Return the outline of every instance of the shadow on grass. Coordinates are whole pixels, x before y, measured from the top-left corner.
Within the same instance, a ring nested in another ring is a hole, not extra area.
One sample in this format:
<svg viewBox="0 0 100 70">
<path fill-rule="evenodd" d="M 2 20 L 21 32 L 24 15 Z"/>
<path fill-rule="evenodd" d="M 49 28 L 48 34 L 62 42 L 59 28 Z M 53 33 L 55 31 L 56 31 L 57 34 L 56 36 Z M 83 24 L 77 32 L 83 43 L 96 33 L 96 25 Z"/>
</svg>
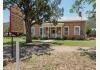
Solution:
<svg viewBox="0 0 100 70">
<path fill-rule="evenodd" d="M 53 42 L 50 43 L 53 45 L 63 45 L 63 43 Z"/>
</svg>

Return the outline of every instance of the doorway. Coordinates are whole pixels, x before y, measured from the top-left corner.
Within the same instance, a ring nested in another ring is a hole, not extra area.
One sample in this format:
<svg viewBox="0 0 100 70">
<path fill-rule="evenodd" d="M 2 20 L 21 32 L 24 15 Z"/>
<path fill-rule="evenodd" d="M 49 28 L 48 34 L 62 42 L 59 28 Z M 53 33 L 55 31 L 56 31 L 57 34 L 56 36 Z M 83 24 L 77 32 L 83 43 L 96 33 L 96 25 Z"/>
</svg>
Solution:
<svg viewBox="0 0 100 70">
<path fill-rule="evenodd" d="M 51 38 L 55 38 L 56 36 L 56 29 L 57 28 L 53 27 L 51 29 Z"/>
</svg>

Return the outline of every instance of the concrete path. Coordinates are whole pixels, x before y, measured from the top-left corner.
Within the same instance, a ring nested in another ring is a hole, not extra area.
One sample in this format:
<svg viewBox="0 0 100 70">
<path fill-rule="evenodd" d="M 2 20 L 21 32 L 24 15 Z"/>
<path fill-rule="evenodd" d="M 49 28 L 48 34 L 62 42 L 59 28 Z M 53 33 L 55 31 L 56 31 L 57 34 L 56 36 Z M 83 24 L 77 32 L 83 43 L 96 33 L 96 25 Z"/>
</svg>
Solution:
<svg viewBox="0 0 100 70">
<path fill-rule="evenodd" d="M 53 51 L 60 52 L 79 52 L 80 50 L 78 49 L 90 49 L 90 47 L 85 47 L 73 46 L 54 46 L 51 48 L 55 50 Z"/>
<path fill-rule="evenodd" d="M 55 40 L 41 40 L 39 41 L 46 42 L 51 42 Z"/>
</svg>

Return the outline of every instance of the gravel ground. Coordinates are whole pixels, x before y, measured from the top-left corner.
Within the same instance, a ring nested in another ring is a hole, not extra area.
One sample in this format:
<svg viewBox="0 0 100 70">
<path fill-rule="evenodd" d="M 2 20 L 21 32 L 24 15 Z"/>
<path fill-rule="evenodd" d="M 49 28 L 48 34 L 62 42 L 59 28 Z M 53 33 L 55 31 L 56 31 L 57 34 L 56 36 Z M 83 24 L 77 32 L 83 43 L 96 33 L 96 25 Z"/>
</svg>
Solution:
<svg viewBox="0 0 100 70">
<path fill-rule="evenodd" d="M 96 70 L 96 61 L 91 59 L 87 56 L 81 56 L 80 49 L 79 51 L 80 47 L 74 47 L 76 46 L 72 47 L 73 46 L 69 47 L 71 46 L 67 47 L 69 46 L 56 46 L 54 47 L 50 47 L 54 50 L 50 51 L 51 54 L 49 55 L 45 54 L 41 55 L 37 56 L 39 55 L 32 54 L 32 57 L 28 59 L 21 61 L 20 62 L 20 66 L 21 70 Z M 5 66 L 4 65 L 4 70 L 15 70 L 16 66 L 16 62 L 12 63 L 11 62 L 9 63 Z M 4 54 L 5 54 L 10 51 L 10 48 L 8 52 L 7 48 L 4 49 Z M 32 47 L 29 48 L 28 46 L 28 50 L 34 51 L 32 49 Z M 84 49 L 90 49 L 87 47 L 81 47 Z M 21 49 L 23 49 L 22 47 Z"/>
<path fill-rule="evenodd" d="M 44 55 L 40 56 L 32 55 L 32 58 L 25 60 L 20 62 L 20 66 L 21 70 L 96 70 L 96 66 L 95 61 L 90 59 L 90 58 L 87 57 L 89 56 L 80 56 L 80 54 L 75 52 L 61 52 L 53 53 L 52 51 L 52 55 Z M 9 63 L 8 65 L 4 67 L 4 70 L 15 70 L 15 65 L 17 64 L 13 63 Z"/>
</svg>

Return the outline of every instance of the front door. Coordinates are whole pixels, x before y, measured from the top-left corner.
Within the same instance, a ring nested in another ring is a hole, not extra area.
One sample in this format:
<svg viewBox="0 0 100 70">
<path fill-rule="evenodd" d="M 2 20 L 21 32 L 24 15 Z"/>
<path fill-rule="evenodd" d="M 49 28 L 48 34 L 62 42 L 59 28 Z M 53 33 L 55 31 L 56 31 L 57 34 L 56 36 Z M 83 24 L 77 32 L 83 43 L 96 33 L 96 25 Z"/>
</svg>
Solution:
<svg viewBox="0 0 100 70">
<path fill-rule="evenodd" d="M 56 31 L 54 27 L 52 27 L 51 30 L 51 38 L 55 38 L 56 36 Z"/>
</svg>

